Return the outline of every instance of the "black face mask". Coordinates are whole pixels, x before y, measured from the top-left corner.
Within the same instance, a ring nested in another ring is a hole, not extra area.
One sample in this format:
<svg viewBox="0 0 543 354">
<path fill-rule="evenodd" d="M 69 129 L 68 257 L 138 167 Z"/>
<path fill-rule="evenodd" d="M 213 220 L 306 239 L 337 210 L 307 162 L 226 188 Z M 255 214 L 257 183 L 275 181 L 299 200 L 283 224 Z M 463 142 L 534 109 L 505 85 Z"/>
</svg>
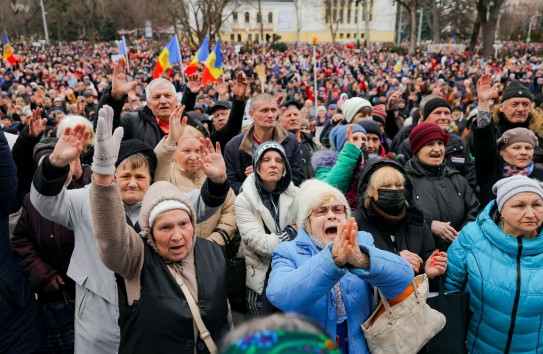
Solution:
<svg viewBox="0 0 543 354">
<path fill-rule="evenodd" d="M 385 189 L 378 189 L 378 199 L 375 203 L 382 208 L 392 210 L 396 210 L 400 209 L 404 205 L 406 200 L 405 193 L 404 189 L 393 190 Z"/>
</svg>

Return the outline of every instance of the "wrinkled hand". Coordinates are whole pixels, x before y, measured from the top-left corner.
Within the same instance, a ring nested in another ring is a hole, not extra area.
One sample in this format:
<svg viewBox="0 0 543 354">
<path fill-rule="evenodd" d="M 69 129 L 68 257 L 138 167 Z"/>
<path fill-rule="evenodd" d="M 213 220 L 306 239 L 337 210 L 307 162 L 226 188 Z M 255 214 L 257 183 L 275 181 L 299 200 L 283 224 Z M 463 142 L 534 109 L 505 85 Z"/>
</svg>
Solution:
<svg viewBox="0 0 543 354">
<path fill-rule="evenodd" d="M 198 94 L 203 88 L 203 86 L 200 75 L 195 73 L 196 74 L 193 74 L 188 77 L 189 81 L 187 83 L 187 88 L 194 94 Z"/>
<path fill-rule="evenodd" d="M 50 277 L 43 285 L 43 290 L 47 292 L 56 291 L 58 291 L 65 283 L 61 276 L 57 274 L 55 274 Z"/>
<path fill-rule="evenodd" d="M 336 126 L 339 123 L 344 119 L 344 115 L 339 113 L 335 114 L 331 117 L 331 122 L 332 126 Z"/>
<path fill-rule="evenodd" d="M 114 99 L 120 99 L 134 89 L 137 84 L 137 81 L 128 82 L 126 78 L 127 63 L 124 58 L 120 58 L 116 63 L 114 69 L 111 80 L 112 80 L 112 84 L 111 95 Z"/>
<path fill-rule="evenodd" d="M 95 148 L 92 168 L 93 172 L 103 175 L 113 175 L 115 171 L 115 163 L 118 157 L 120 145 L 124 132 L 123 128 L 121 127 L 116 128 L 112 135 L 113 119 L 114 111 L 109 105 L 104 105 L 99 111 L 95 142 Z"/>
<path fill-rule="evenodd" d="M 390 96 L 387 105 L 387 110 L 389 110 L 389 111 L 394 109 L 394 107 L 398 100 L 402 96 L 403 92 L 401 91 L 394 91 Z"/>
<path fill-rule="evenodd" d="M 492 84 L 492 74 L 483 74 L 477 82 L 477 94 L 479 103 L 483 102 L 487 102 L 496 99 L 498 96 L 498 90 L 499 83 Z"/>
<path fill-rule="evenodd" d="M 185 105 L 178 104 L 172 113 L 169 118 L 169 132 L 166 141 L 167 145 L 174 146 L 182 135 L 186 126 L 188 118 L 186 116 L 182 117 L 183 112 L 185 108 Z"/>
<path fill-rule="evenodd" d="M 349 239 L 347 236 L 347 221 L 343 221 L 339 223 L 337 235 L 333 242 L 333 245 L 331 250 L 331 254 L 334 261 L 337 267 L 343 267 L 347 262 L 349 255 Z"/>
<path fill-rule="evenodd" d="M 369 258 L 366 254 L 361 251 L 357 241 L 358 227 L 355 219 L 351 217 L 347 222 L 347 226 L 344 231 L 349 241 L 347 263 L 357 268 L 363 269 L 367 269 L 369 266 Z"/>
<path fill-rule="evenodd" d="M 438 276 L 446 272 L 447 266 L 448 261 L 446 252 L 440 252 L 439 250 L 435 250 L 432 254 L 428 259 L 425 269 L 427 275 L 431 278 Z"/>
<path fill-rule="evenodd" d="M 202 169 L 208 178 L 210 178 L 214 183 L 221 184 L 225 182 L 227 178 L 225 162 L 222 155 L 220 145 L 217 141 L 215 149 L 210 139 L 200 138 L 200 153 L 199 164 Z"/>
<path fill-rule="evenodd" d="M 33 137 L 37 137 L 41 135 L 43 132 L 47 123 L 47 118 L 42 118 L 43 109 L 40 106 L 32 111 L 32 115 L 29 122 L 28 121 L 29 136 Z"/>
<path fill-rule="evenodd" d="M 420 269 L 420 267 L 424 262 L 422 258 L 416 254 L 407 250 L 404 250 L 400 251 L 400 256 L 404 259 L 411 265 L 415 272 L 415 273 L 419 273 Z"/>
<path fill-rule="evenodd" d="M 230 82 L 231 86 L 231 90 L 233 95 L 236 100 L 241 101 L 245 99 L 245 95 L 248 87 L 249 86 L 246 79 L 245 74 L 241 71 L 236 74 L 236 78 L 235 82 L 232 81 Z"/>
<path fill-rule="evenodd" d="M 60 138 L 56 144 L 54 149 L 49 158 L 50 163 L 54 166 L 59 168 L 63 168 L 75 160 L 79 158 L 83 148 L 87 143 L 90 133 L 82 124 L 78 124 L 72 129 L 68 127 Z"/>
<path fill-rule="evenodd" d="M 80 178 L 82 176 L 83 172 L 83 171 L 80 158 L 78 157 L 70 163 L 70 169 L 73 175 L 73 176 L 76 180 Z"/>
<path fill-rule="evenodd" d="M 450 222 L 443 222 L 435 220 L 431 222 L 431 232 L 435 235 L 439 237 L 444 240 L 452 243 L 457 237 L 458 236 L 458 232 L 451 226 L 450 227 Z"/>
</svg>

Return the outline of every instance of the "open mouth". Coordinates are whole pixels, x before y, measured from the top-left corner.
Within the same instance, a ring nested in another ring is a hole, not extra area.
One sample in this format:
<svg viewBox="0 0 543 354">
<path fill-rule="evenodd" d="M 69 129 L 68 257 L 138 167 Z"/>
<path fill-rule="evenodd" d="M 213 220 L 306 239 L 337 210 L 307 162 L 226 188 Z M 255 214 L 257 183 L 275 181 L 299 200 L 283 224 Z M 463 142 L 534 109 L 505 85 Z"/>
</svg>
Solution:
<svg viewBox="0 0 543 354">
<path fill-rule="evenodd" d="M 184 245 L 177 245 L 179 246 L 174 246 L 170 247 L 170 251 L 171 249 L 174 253 L 178 253 L 181 252 L 184 247 Z"/>
<path fill-rule="evenodd" d="M 338 230 L 337 226 L 332 226 L 325 228 L 325 230 L 324 231 L 326 236 L 330 238 L 334 238 L 337 236 L 337 232 Z"/>
</svg>

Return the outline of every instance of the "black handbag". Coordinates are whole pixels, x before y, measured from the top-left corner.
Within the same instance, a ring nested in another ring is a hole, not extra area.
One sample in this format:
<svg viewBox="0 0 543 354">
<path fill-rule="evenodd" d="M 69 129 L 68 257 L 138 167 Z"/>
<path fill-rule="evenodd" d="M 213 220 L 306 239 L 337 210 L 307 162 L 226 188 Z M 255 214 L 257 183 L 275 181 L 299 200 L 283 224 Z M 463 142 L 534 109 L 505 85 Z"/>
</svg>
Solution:
<svg viewBox="0 0 543 354">
<path fill-rule="evenodd" d="M 224 249 L 227 265 L 227 295 L 232 309 L 238 312 L 245 313 L 246 311 L 245 296 L 246 284 L 246 268 L 245 259 L 242 257 L 237 257 L 241 239 L 239 231 L 236 231 L 234 237 L 230 240 L 226 231 L 217 227 L 214 231 L 218 232 L 221 236 L 225 244 Z"/>
<path fill-rule="evenodd" d="M 65 290 L 61 289 L 64 301 L 51 304 L 46 304 L 43 309 L 44 323 L 46 330 L 46 338 L 42 348 L 43 353 L 74 353 L 74 323 L 75 309 L 74 300 L 69 297 Z"/>
<path fill-rule="evenodd" d="M 441 276 L 439 282 L 439 295 L 427 298 L 427 304 L 432 308 L 440 312 L 445 315 L 447 321 L 445 327 L 434 337 L 427 343 L 419 353 L 428 354 L 463 354 L 467 353 L 466 342 L 466 337 L 470 315 L 469 304 L 470 294 L 466 292 L 449 293 L 445 294 L 443 290 L 443 279 Z"/>
</svg>

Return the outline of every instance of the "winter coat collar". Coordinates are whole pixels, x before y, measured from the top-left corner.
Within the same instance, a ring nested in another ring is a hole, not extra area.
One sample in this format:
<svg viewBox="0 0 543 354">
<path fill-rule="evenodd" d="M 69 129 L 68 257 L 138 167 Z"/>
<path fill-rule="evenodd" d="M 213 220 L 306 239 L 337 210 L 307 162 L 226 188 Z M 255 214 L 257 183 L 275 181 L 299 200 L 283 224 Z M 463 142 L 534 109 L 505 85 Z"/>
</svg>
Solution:
<svg viewBox="0 0 543 354">
<path fill-rule="evenodd" d="M 244 135 L 240 145 L 240 150 L 245 151 L 249 156 L 253 157 L 253 144 L 254 124 L 252 124 Z M 273 129 L 272 139 L 280 144 L 288 138 L 288 132 L 282 128 L 279 124 L 276 124 Z"/>
<path fill-rule="evenodd" d="M 496 201 L 491 201 L 478 216 L 476 221 L 480 227 L 483 235 L 486 239 L 500 250 L 513 256 L 516 256 L 518 252 L 518 241 L 516 237 L 510 236 L 503 232 L 501 228 L 495 223 L 491 216 L 492 211 Z M 522 239 L 522 256 L 533 256 L 543 253 L 543 231 L 535 239 Z"/>
<path fill-rule="evenodd" d="M 416 158 L 411 158 L 404 167 L 407 174 L 412 173 L 420 177 L 439 177 L 448 176 L 457 172 L 451 169 L 447 166 L 445 162 L 438 166 L 434 165 L 429 165 L 424 163 Z"/>
<path fill-rule="evenodd" d="M 531 109 L 527 120 L 528 124 L 526 127 L 535 133 L 539 138 L 543 138 L 543 113 L 542 113 L 535 109 Z M 494 122 L 498 127 L 502 125 L 500 121 L 506 120 L 505 114 L 501 113 L 498 105 L 492 109 Z"/>
</svg>

